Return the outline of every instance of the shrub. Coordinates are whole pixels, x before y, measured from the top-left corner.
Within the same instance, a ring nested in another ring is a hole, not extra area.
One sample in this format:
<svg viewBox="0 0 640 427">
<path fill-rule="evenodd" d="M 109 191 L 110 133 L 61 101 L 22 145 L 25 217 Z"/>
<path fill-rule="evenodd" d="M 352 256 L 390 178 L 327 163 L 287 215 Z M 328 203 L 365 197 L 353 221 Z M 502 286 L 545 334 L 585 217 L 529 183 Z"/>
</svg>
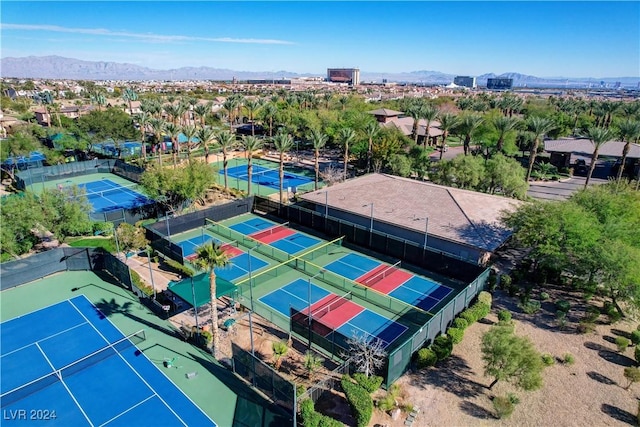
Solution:
<svg viewBox="0 0 640 427">
<path fill-rule="evenodd" d="M 373 413 L 373 402 L 369 393 L 361 386 L 352 382 L 348 376 L 343 376 L 341 382 L 342 388 L 350 405 L 358 427 L 365 427 L 368 425 Z"/>
<path fill-rule="evenodd" d="M 397 398 L 400 393 L 400 388 L 397 384 L 393 384 L 389 389 L 389 390 L 385 395 L 378 403 L 378 408 L 383 411 L 387 412 L 397 407 Z"/>
<path fill-rule="evenodd" d="M 617 347 L 619 352 L 624 352 L 629 345 L 630 344 L 630 340 L 624 337 L 616 337 L 615 339 L 615 343 Z"/>
<path fill-rule="evenodd" d="M 492 300 L 492 295 L 488 292 L 485 291 L 481 291 L 478 295 L 478 303 L 482 303 L 487 305 L 491 308 Z"/>
<path fill-rule="evenodd" d="M 372 393 L 379 389 L 383 381 L 383 377 L 373 375 L 373 376 L 368 377 L 363 373 L 355 373 L 353 376 L 354 380 L 369 393 Z"/>
<path fill-rule="evenodd" d="M 540 301 L 535 300 L 531 300 L 523 304 L 520 304 L 520 308 L 527 314 L 532 315 L 530 314 L 534 314 L 537 312 L 541 309 L 541 305 Z"/>
<path fill-rule="evenodd" d="M 515 406 L 512 402 L 510 398 L 506 396 L 496 396 L 493 400 L 493 406 L 496 413 L 496 417 L 500 419 L 507 418 L 513 413 Z"/>
<path fill-rule="evenodd" d="M 113 233 L 113 224 L 110 222 L 94 222 L 92 225 L 94 235 L 98 235 L 111 236 Z"/>
<path fill-rule="evenodd" d="M 421 348 L 417 353 L 417 360 L 416 358 L 417 367 L 420 369 L 427 367 L 434 366 L 438 360 L 437 356 L 433 350 L 429 348 Z"/>
<path fill-rule="evenodd" d="M 566 313 L 570 310 L 570 304 L 568 301 L 564 300 L 560 300 L 555 303 L 557 311 L 562 311 Z"/>
<path fill-rule="evenodd" d="M 343 426 L 343 424 L 334 419 L 319 413 L 315 411 L 314 402 L 310 399 L 306 399 L 300 403 L 300 413 L 304 427 L 339 427 Z"/>
<path fill-rule="evenodd" d="M 467 320 L 463 318 L 459 317 L 458 317 L 453 320 L 453 327 L 463 330 L 465 330 L 468 326 L 469 324 Z"/>
<path fill-rule="evenodd" d="M 638 345 L 640 342 L 640 331 L 636 330 L 634 331 L 632 331 L 630 335 L 631 343 L 634 345 Z"/>
<path fill-rule="evenodd" d="M 496 290 L 498 280 L 497 276 L 493 270 L 492 269 L 487 282 L 487 286 L 490 293 Z"/>
<path fill-rule="evenodd" d="M 541 292 L 540 295 L 540 299 L 543 301 L 545 301 L 549 299 L 550 297 L 550 295 L 546 292 Z"/>
<path fill-rule="evenodd" d="M 506 309 L 503 309 L 498 312 L 497 316 L 500 323 L 510 323 L 512 319 L 512 315 L 510 311 Z"/>
<path fill-rule="evenodd" d="M 562 363 L 569 366 L 574 364 L 575 362 L 575 357 L 570 353 L 566 353 L 563 355 L 562 362 Z"/>
<path fill-rule="evenodd" d="M 580 321 L 577 327 L 577 332 L 581 334 L 594 333 L 596 328 L 596 327 L 595 323 L 582 320 L 584 321 Z"/>
<path fill-rule="evenodd" d="M 474 312 L 476 320 L 477 321 L 484 318 L 485 317 L 489 314 L 491 310 L 491 306 L 481 302 L 479 302 L 475 304 L 472 308 Z"/>
<path fill-rule="evenodd" d="M 440 335 L 434 339 L 434 343 L 431 345 L 431 349 L 435 354 L 438 361 L 442 361 L 451 355 L 453 348 L 453 343 L 450 338 L 446 335 Z"/>
<path fill-rule="evenodd" d="M 585 311 L 585 314 L 584 319 L 589 322 L 594 322 L 597 320 L 601 313 L 599 308 L 592 305 L 588 305 Z"/>
<path fill-rule="evenodd" d="M 165 260 L 166 264 L 181 274 L 187 277 L 191 277 L 195 275 L 195 272 L 191 268 L 180 263 L 174 260 L 167 258 Z"/>
<path fill-rule="evenodd" d="M 551 354 L 547 353 L 546 353 L 541 356 L 543 364 L 546 366 L 551 366 L 555 364 L 555 359 Z"/>
<path fill-rule="evenodd" d="M 478 320 L 475 316 L 471 308 L 468 308 L 460 313 L 459 317 L 467 321 L 467 324 L 470 325 L 474 323 Z"/>
<path fill-rule="evenodd" d="M 637 364 L 640 365 L 640 346 L 637 346 L 634 351 L 634 357 L 636 361 Z"/>
<path fill-rule="evenodd" d="M 502 289 L 508 289 L 511 287 L 512 283 L 512 278 L 510 275 L 504 274 L 500 276 L 500 285 Z"/>
<path fill-rule="evenodd" d="M 453 344 L 457 344 L 461 342 L 464 336 L 464 330 L 452 327 L 451 327 L 447 329 L 446 333 L 450 338 Z"/>
</svg>

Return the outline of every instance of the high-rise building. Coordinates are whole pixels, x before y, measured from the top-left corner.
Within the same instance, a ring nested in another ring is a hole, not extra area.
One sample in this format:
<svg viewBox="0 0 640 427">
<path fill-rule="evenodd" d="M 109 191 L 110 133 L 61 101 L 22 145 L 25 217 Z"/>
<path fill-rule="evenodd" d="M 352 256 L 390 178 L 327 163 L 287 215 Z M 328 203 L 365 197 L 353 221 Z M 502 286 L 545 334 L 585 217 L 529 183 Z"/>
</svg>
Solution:
<svg viewBox="0 0 640 427">
<path fill-rule="evenodd" d="M 359 85 L 360 81 L 360 73 L 359 69 L 355 68 L 341 68 L 333 69 L 329 68 L 327 71 L 327 81 L 331 82 L 342 83 L 347 83 L 353 86 Z"/>
<path fill-rule="evenodd" d="M 487 78 L 487 89 L 492 90 L 508 90 L 512 88 L 513 84 L 513 78 Z"/>
<path fill-rule="evenodd" d="M 453 81 L 454 85 L 461 86 L 471 88 L 475 88 L 476 86 L 476 79 L 475 77 L 465 76 L 456 76 Z"/>
</svg>

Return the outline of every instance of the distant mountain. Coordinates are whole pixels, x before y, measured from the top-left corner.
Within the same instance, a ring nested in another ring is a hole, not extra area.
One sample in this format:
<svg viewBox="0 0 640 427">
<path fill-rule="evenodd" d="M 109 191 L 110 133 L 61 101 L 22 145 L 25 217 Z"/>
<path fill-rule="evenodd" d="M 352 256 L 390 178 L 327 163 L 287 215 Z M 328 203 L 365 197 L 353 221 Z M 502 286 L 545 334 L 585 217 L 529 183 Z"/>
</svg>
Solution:
<svg viewBox="0 0 640 427">
<path fill-rule="evenodd" d="M 0 77 L 93 80 L 222 80 L 275 79 L 316 76 L 325 74 L 302 74 L 286 71 L 241 71 L 209 67 L 184 67 L 175 69 L 159 70 L 126 63 L 86 61 L 56 56 L 39 57 L 32 56 L 19 58 L 9 57 L 0 59 Z M 499 77 L 513 78 L 514 87 L 598 87 L 603 83 L 610 86 L 620 82 L 621 87 L 637 88 L 640 77 L 577 78 L 555 77 L 544 78 L 512 72 L 497 75 L 492 73 L 476 76 L 478 85 L 485 86 L 488 78 Z M 450 84 L 456 76 L 436 71 L 421 70 L 417 71 L 393 73 L 361 71 L 361 82 L 381 82 L 385 79 L 390 82 L 399 82 L 433 84 Z"/>
</svg>

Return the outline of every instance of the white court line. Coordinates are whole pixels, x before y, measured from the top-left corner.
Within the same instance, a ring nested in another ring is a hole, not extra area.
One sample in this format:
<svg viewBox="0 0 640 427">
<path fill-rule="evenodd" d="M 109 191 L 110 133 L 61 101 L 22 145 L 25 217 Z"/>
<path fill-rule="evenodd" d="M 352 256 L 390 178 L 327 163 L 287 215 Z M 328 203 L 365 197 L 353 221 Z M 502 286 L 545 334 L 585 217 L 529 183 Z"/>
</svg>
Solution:
<svg viewBox="0 0 640 427">
<path fill-rule="evenodd" d="M 171 380 L 165 373 L 158 369 L 158 372 L 161 374 L 178 390 L 197 408 L 201 411 L 204 416 L 212 422 L 213 426 L 217 427 L 217 423 L 189 397 L 186 393 Z M 119 328 L 107 317 L 105 316 L 105 320 L 109 322 L 114 328 L 120 332 Z M 140 355 L 145 357 L 150 364 L 155 367 L 151 361 L 143 351 L 140 351 Z M 175 413 L 169 405 L 156 393 L 159 399 L 168 407 L 171 412 Z M 132 370 L 140 377 L 139 373 L 135 369 L 129 365 Z M 82 295 L 85 299 L 93 305 L 86 296 Z M 153 391 L 155 392 L 154 388 L 148 387 Z M 92 323 L 93 328 L 97 330 L 93 324 Z M 142 380 L 149 386 L 143 378 Z M 76 310 L 80 311 L 75 305 Z M 87 318 L 81 313 L 85 319 Z M 107 340 L 106 339 L 103 335 L 103 339 Z M 97 332 L 102 336 L 99 331 Z M 97 312 L 99 310 L 96 308 Z M 125 359 L 125 363 L 127 363 Z"/>
<path fill-rule="evenodd" d="M 94 425 L 89 418 L 71 391 L 68 387 L 64 380 L 63 380 L 61 372 L 56 375 L 63 386 L 67 391 L 74 402 L 78 407 L 81 412 L 86 419 L 89 424 L 93 427 Z M 55 374 L 56 370 L 54 366 L 48 358 L 45 353 L 39 345 L 36 342 L 35 344 L 38 348 L 49 365 L 53 370 Z"/>
<path fill-rule="evenodd" d="M 84 322 L 82 323 L 74 326 L 67 329 L 48 336 L 47 337 L 24 346 L 7 353 L 0 355 L 0 358 L 4 357 L 11 354 L 24 349 L 31 346 L 31 345 L 40 343 L 41 342 L 45 341 L 51 338 L 72 330 L 78 327 L 85 325 L 88 322 Z"/>
<path fill-rule="evenodd" d="M 155 393 L 150 396 L 146 398 L 117 415 L 108 420 L 99 426 L 100 427 L 104 426 L 114 420 L 129 412 L 142 404 L 146 402 L 155 396 Z"/>
</svg>

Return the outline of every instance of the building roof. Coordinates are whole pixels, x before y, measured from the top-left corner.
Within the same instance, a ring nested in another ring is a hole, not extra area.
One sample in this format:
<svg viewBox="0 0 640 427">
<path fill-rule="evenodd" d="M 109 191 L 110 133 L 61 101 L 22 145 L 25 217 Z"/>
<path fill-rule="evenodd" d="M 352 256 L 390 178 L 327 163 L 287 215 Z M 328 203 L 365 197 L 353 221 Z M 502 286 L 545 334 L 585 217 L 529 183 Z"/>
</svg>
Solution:
<svg viewBox="0 0 640 427">
<path fill-rule="evenodd" d="M 402 112 L 384 108 L 373 110 L 367 113 L 377 116 L 391 117 L 398 116 L 405 113 Z"/>
<path fill-rule="evenodd" d="M 404 135 L 408 136 L 412 134 L 413 130 L 414 119 L 410 117 L 392 117 L 380 126 L 387 127 L 394 126 L 400 130 Z M 439 127 L 441 122 L 435 121 L 431 121 L 429 125 L 429 137 L 435 137 L 440 136 L 444 133 Z M 418 135 L 424 137 L 426 128 L 426 120 L 420 119 L 418 122 Z"/>
<path fill-rule="evenodd" d="M 545 141 L 545 151 L 550 152 L 573 153 L 577 154 L 592 155 L 594 150 L 594 145 L 589 139 L 583 138 L 564 138 L 562 139 Z M 617 141 L 611 141 L 601 145 L 599 152 L 599 156 L 622 157 L 622 153 L 625 142 Z M 631 143 L 627 158 L 640 158 L 640 145 Z"/>
<path fill-rule="evenodd" d="M 523 202 L 498 196 L 442 186 L 420 181 L 383 174 L 369 174 L 318 191 L 302 194 L 302 199 L 321 205 L 327 204 L 330 208 L 339 209 L 369 218 L 371 214 L 371 202 L 374 206 L 373 211 L 374 220 L 381 221 L 422 233 L 428 227 L 428 234 L 452 241 L 488 251 L 494 251 L 507 239 L 511 232 L 499 224 L 499 219 L 503 210 L 513 210 Z"/>
</svg>

